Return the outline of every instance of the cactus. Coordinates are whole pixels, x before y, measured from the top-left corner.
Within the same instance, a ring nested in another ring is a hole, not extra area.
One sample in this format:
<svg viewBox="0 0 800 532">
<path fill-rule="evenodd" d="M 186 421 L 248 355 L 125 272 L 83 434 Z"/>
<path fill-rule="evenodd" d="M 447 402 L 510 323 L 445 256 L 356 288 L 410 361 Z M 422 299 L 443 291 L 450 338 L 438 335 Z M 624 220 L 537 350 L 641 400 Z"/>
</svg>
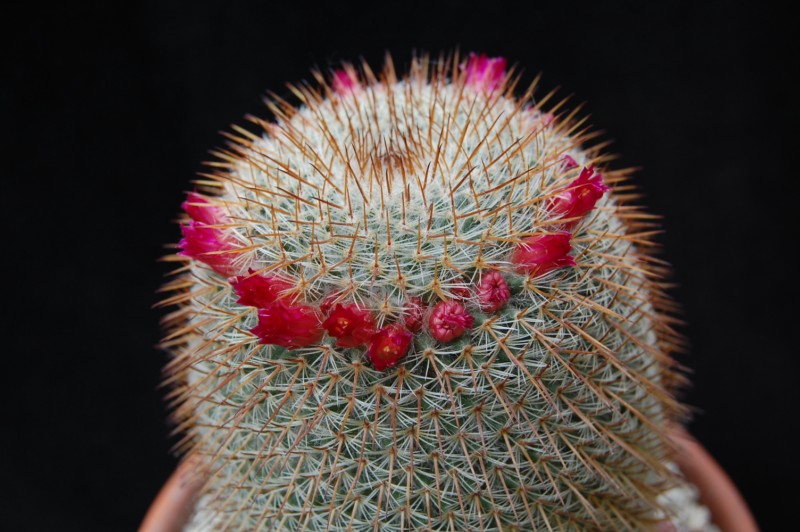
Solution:
<svg viewBox="0 0 800 532">
<path fill-rule="evenodd" d="M 381 73 L 347 64 L 327 77 L 316 71 L 317 84 L 291 86 L 297 107 L 274 94 L 267 103 L 275 121 L 252 118 L 264 136 L 236 126 L 185 203 L 179 252 L 169 258 L 181 264 L 164 303 L 178 307 L 164 319 L 170 332 L 163 343 L 174 355 L 167 369 L 181 452 L 202 459 L 207 477 L 194 526 L 213 529 L 342 530 L 468 530 L 639 529 L 670 515 L 662 495 L 686 483 L 672 466 L 666 430 L 685 413 L 673 392 L 684 381 L 670 354 L 683 345 L 674 328 L 674 306 L 660 284 L 669 269 L 650 253 L 657 228 L 653 217 L 636 205 L 627 170 L 608 170 L 601 145 L 586 146 L 596 136 L 560 102 L 545 110 L 553 95 L 534 101 L 535 82 L 518 96 L 519 77 L 499 57 L 414 57 L 407 75 L 398 77 L 389 56 Z"/>
</svg>

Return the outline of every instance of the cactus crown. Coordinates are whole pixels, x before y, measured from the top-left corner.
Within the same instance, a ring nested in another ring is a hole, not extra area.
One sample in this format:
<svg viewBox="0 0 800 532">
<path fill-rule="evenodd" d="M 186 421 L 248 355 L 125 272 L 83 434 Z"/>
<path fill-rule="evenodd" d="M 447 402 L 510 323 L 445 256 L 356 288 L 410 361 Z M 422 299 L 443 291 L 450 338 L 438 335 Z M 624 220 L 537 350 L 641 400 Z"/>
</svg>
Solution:
<svg viewBox="0 0 800 532">
<path fill-rule="evenodd" d="M 179 306 L 166 320 L 171 332 L 164 343 L 175 355 L 168 369 L 183 451 L 202 457 L 209 473 L 204 493 L 205 525 L 214 528 L 471 530 L 640 527 L 658 517 L 657 495 L 680 480 L 664 465 L 669 453 L 663 430 L 683 411 L 670 392 L 680 380 L 669 353 L 682 343 L 672 327 L 671 304 L 659 285 L 665 265 L 648 255 L 654 220 L 631 202 L 637 197 L 625 183 L 628 172 L 605 170 L 601 146 L 585 147 L 594 135 L 559 103 L 544 112 L 551 95 L 533 103 L 534 84 L 515 98 L 519 78 L 500 59 L 420 56 L 400 78 L 389 57 L 380 75 L 348 65 L 317 83 L 290 87 L 300 106 L 271 96 L 272 122 L 252 118 L 264 136 L 236 127 L 194 193 L 186 200 L 181 251 L 171 258 L 183 263 L 166 303 Z"/>
</svg>

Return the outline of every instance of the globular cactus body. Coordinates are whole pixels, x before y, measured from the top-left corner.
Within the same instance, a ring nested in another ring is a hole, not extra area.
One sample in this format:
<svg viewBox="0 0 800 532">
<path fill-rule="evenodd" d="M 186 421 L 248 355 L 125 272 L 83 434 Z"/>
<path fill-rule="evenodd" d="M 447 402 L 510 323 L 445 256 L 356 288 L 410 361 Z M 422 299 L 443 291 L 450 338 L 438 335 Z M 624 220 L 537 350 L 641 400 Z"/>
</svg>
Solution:
<svg viewBox="0 0 800 532">
<path fill-rule="evenodd" d="M 296 108 L 276 97 L 269 104 L 276 121 L 253 120 L 265 131 L 260 137 L 237 127 L 198 192 L 189 195 L 178 260 L 185 263 L 167 301 L 180 307 L 166 319 L 173 331 L 164 343 L 176 354 L 169 367 L 182 449 L 201 458 L 208 476 L 195 525 L 219 529 L 336 530 L 410 530 L 619 529 L 644 527 L 663 517 L 658 495 L 683 481 L 668 467 L 669 453 L 665 432 L 683 410 L 671 394 L 680 378 L 669 355 L 680 343 L 669 316 L 671 305 L 658 283 L 665 268 L 646 253 L 654 230 L 651 217 L 635 206 L 623 172 L 604 171 L 601 150 L 582 146 L 591 136 L 572 115 L 554 117 L 532 101 L 533 86 L 521 97 L 514 97 L 516 82 L 502 60 L 471 56 L 468 60 L 416 58 L 408 75 L 398 79 L 390 60 L 378 77 L 367 68 L 336 71 L 331 82 L 291 88 L 301 105 Z"/>
</svg>

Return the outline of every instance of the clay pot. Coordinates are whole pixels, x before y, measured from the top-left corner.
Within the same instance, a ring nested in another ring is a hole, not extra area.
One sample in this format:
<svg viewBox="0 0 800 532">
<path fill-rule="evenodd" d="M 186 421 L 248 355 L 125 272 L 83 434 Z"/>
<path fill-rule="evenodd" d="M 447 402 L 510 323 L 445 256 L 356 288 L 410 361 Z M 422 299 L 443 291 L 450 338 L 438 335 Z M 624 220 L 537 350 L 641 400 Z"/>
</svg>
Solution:
<svg viewBox="0 0 800 532">
<path fill-rule="evenodd" d="M 161 489 L 148 510 L 139 529 L 140 532 L 181 532 L 190 519 L 198 491 L 202 486 L 202 478 L 193 471 L 196 465 L 196 460 L 187 459 L 183 461 Z"/>
<path fill-rule="evenodd" d="M 700 495 L 700 501 L 710 510 L 713 523 L 723 532 L 758 532 L 758 527 L 746 503 L 731 480 L 721 467 L 701 445 L 689 435 L 681 430 L 672 434 L 672 438 L 683 452 L 678 456 L 678 464 L 685 477 L 698 488 Z"/>
<path fill-rule="evenodd" d="M 687 479 L 699 489 L 701 502 L 710 510 L 714 524 L 718 526 L 722 532 L 751 532 L 758 531 L 757 525 L 744 500 L 728 476 L 704 448 L 690 436 L 683 432 L 673 433 L 673 439 L 683 451 L 678 460 L 678 464 Z M 201 484 L 199 477 L 192 470 L 196 464 L 192 461 L 188 460 L 183 462 L 163 487 L 148 511 L 140 528 L 140 532 L 178 532 L 183 529 L 191 515 L 197 491 Z"/>
</svg>

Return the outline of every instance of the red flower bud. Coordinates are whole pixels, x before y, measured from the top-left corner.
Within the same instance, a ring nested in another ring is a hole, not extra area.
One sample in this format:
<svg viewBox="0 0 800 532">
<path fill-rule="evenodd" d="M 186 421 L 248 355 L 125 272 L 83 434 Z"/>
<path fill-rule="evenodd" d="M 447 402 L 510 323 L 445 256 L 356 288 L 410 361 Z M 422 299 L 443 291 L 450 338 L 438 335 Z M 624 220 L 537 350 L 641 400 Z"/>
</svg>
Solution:
<svg viewBox="0 0 800 532">
<path fill-rule="evenodd" d="M 359 86 L 359 81 L 354 72 L 352 74 L 347 70 L 343 69 L 339 69 L 333 72 L 332 86 L 333 90 L 338 93 L 343 94 L 351 91 L 355 88 Z"/>
<path fill-rule="evenodd" d="M 372 336 L 375 334 L 375 330 L 373 318 L 370 312 L 359 308 L 354 304 L 343 305 L 338 303 L 327 319 L 323 322 L 323 326 L 327 331 L 329 335 L 337 338 L 336 345 L 340 347 L 354 347 L 367 344 Z"/>
<path fill-rule="evenodd" d="M 570 232 L 556 232 L 558 233 L 536 235 L 525 239 L 517 245 L 512 256 L 512 261 L 518 270 L 529 274 L 535 277 L 563 267 L 576 265 L 574 258 L 567 254 L 571 251 L 570 240 L 572 236 Z"/>
<path fill-rule="evenodd" d="M 548 210 L 559 219 L 574 219 L 567 223 L 568 227 L 575 225 L 579 220 L 595 207 L 597 202 L 609 188 L 603 183 L 601 174 L 595 172 L 593 165 L 583 169 L 580 175 L 570 185 L 556 192 L 555 196 L 549 201 Z"/>
<path fill-rule="evenodd" d="M 495 312 L 504 306 L 507 301 L 510 297 L 510 290 L 506 281 L 500 272 L 494 271 L 490 271 L 483 274 L 477 289 L 477 293 L 481 309 L 485 312 Z"/>
<path fill-rule="evenodd" d="M 412 332 L 417 332 L 422 328 L 425 310 L 425 306 L 422 300 L 418 297 L 411 297 L 406 300 L 404 324 L 407 329 Z"/>
<path fill-rule="evenodd" d="M 226 224 L 230 222 L 228 215 L 219 207 L 214 206 L 199 194 L 189 193 L 182 206 L 184 210 L 192 219 L 188 225 L 181 226 L 183 237 L 179 243 L 180 255 L 187 256 L 205 263 L 221 274 L 227 276 L 233 275 L 238 270 L 232 266 L 234 254 L 221 252 L 234 250 L 236 246 L 224 229 L 210 226 Z"/>
<path fill-rule="evenodd" d="M 303 347 L 319 343 L 323 335 L 323 331 L 320 327 L 320 317 L 316 308 L 306 305 L 289 305 L 280 300 L 265 308 L 259 309 L 258 314 L 259 320 L 258 325 L 250 331 L 259 337 L 259 343 L 277 345 L 290 348 Z"/>
<path fill-rule="evenodd" d="M 503 80 L 505 76 L 506 63 L 506 59 L 501 57 L 488 58 L 484 53 L 478 56 L 471 52 L 466 63 L 461 63 L 461 69 L 466 71 L 466 83 L 472 86 L 490 91 L 497 87 Z"/>
<path fill-rule="evenodd" d="M 292 288 L 292 284 L 273 276 L 253 275 L 253 270 L 250 270 L 250 275 L 238 277 L 232 277 L 229 281 L 232 285 L 235 291 L 239 296 L 238 302 L 242 305 L 264 308 L 270 305 L 280 298 L 286 291 Z"/>
<path fill-rule="evenodd" d="M 437 341 L 447 342 L 459 337 L 474 323 L 474 319 L 466 310 L 463 304 L 452 300 L 439 302 L 434 308 L 428 322 L 430 333 Z"/>
<path fill-rule="evenodd" d="M 372 337 L 368 349 L 367 354 L 375 369 L 381 371 L 395 366 L 399 360 L 404 357 L 410 345 L 413 335 L 402 327 L 398 325 L 394 324 L 384 327 Z"/>
<path fill-rule="evenodd" d="M 230 223 L 230 218 L 223 208 L 214 205 L 201 195 L 194 192 L 187 194 L 187 198 L 181 205 L 182 209 L 189 215 L 192 220 L 208 225 L 223 224 Z"/>
<path fill-rule="evenodd" d="M 234 253 L 221 253 L 235 249 L 234 244 L 222 230 L 191 220 L 188 225 L 180 226 L 184 238 L 180 240 L 178 254 L 190 257 L 205 263 L 221 274 L 228 277 L 238 272 L 232 264 Z"/>
</svg>

